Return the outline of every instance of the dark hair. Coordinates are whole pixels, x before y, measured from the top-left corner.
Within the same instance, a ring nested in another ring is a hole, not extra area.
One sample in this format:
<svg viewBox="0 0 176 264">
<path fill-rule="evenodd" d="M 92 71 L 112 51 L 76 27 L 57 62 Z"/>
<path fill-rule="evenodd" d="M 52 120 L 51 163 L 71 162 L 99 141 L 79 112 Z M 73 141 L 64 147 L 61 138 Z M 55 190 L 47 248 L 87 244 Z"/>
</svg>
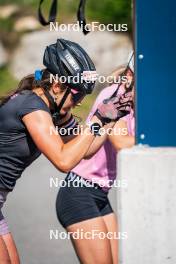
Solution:
<svg viewBox="0 0 176 264">
<path fill-rule="evenodd" d="M 11 90 L 10 92 L 3 96 L 0 96 L 0 107 L 6 103 L 14 94 L 19 93 L 24 90 L 30 90 L 34 89 L 38 87 L 42 87 L 42 88 L 50 90 L 52 84 L 50 80 L 50 74 L 51 74 L 47 69 L 43 69 L 45 70 L 42 70 L 42 80 L 40 81 L 36 81 L 35 78 L 34 74 L 31 74 L 23 78 L 20 82 L 17 88 L 18 89 Z M 65 90 L 66 86 L 59 81 L 57 82 L 60 84 L 60 88 L 61 90 Z M 82 122 L 82 118 L 79 117 L 74 115 L 74 116 L 78 123 L 80 123 Z"/>
<path fill-rule="evenodd" d="M 12 96 L 17 93 L 19 93 L 24 90 L 31 90 L 35 88 L 39 87 L 39 86 L 49 90 L 51 86 L 50 79 L 50 73 L 47 69 L 43 69 L 45 70 L 42 70 L 42 80 L 40 81 L 36 81 L 35 78 L 34 74 L 29 75 L 23 78 L 20 82 L 17 88 L 11 91 L 4 96 L 1 96 L 0 99 L 0 106 L 4 105 L 10 98 Z"/>
</svg>

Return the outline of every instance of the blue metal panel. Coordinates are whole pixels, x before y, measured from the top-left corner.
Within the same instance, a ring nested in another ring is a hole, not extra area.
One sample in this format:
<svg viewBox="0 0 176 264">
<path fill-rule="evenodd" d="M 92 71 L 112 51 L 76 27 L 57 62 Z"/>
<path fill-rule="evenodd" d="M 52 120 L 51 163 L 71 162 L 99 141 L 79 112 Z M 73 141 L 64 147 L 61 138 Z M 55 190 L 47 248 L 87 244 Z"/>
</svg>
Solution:
<svg viewBox="0 0 176 264">
<path fill-rule="evenodd" d="M 136 115 L 137 119 L 136 126 L 136 137 L 137 143 L 147 144 L 151 146 L 176 146 L 176 86 L 175 82 L 176 76 L 176 0 L 170 0 L 166 1 L 160 0 L 136 0 L 136 52 Z"/>
</svg>

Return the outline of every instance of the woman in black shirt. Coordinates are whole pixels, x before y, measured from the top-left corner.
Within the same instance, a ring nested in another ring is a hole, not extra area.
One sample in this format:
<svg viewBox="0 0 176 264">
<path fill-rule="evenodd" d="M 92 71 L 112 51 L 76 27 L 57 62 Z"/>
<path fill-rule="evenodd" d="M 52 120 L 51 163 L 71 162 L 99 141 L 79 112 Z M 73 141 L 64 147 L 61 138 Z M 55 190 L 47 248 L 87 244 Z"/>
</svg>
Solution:
<svg viewBox="0 0 176 264">
<path fill-rule="evenodd" d="M 57 133 L 51 133 L 55 128 L 56 125 L 67 128 L 70 127 L 74 128 L 77 124 L 74 118 L 70 113 L 71 108 L 80 103 L 85 96 L 93 91 L 95 84 L 93 80 L 87 82 L 80 79 L 75 83 L 71 77 L 79 76 L 88 71 L 92 74 L 95 74 L 95 68 L 93 63 L 85 51 L 77 44 L 67 40 L 59 39 L 56 43 L 51 45 L 46 48 L 43 62 L 46 67 L 45 70 L 36 72 L 36 75 L 31 75 L 24 78 L 20 83 L 18 89 L 12 92 L 8 96 L 1 98 L 0 109 L 0 263 L 8 263 L 19 264 L 19 258 L 12 236 L 9 231 L 6 221 L 3 216 L 1 209 L 6 199 L 8 193 L 13 190 L 17 180 L 25 169 L 42 153 L 50 160 L 57 169 L 63 172 L 68 172 L 80 162 L 80 160 L 90 155 L 89 150 L 90 146 L 96 141 L 95 147 L 93 149 L 94 153 L 102 145 L 106 138 L 106 135 L 97 138 L 99 130 L 102 126 L 109 127 L 113 127 L 113 122 L 117 120 L 122 116 L 127 114 L 129 110 L 129 103 L 130 97 L 123 97 L 119 100 L 110 100 L 101 104 L 91 121 L 91 126 L 85 127 L 81 134 L 75 137 L 71 135 L 63 140 Z M 51 78 L 51 74 L 66 77 L 66 83 L 58 82 Z"/>
</svg>

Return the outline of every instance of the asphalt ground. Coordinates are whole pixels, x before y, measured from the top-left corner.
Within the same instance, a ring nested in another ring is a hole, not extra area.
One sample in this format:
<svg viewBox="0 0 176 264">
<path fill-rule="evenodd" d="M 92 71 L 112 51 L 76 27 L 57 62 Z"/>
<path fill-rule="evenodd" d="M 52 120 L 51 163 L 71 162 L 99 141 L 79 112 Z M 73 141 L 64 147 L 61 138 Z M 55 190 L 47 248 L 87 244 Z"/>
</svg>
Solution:
<svg viewBox="0 0 176 264">
<path fill-rule="evenodd" d="M 50 180 L 53 179 L 64 179 L 64 174 L 60 172 L 43 156 L 42 156 L 29 167 L 26 170 L 18 181 L 14 191 L 8 195 L 7 200 L 3 211 L 9 224 L 10 229 L 14 237 L 20 256 L 21 264 L 77 264 L 79 263 L 72 247 L 71 241 L 68 239 L 63 239 L 57 238 L 50 239 L 50 230 L 57 232 L 65 232 L 58 221 L 56 216 L 55 205 L 56 196 L 59 189 L 58 187 L 50 187 Z M 115 188 L 113 188 L 110 193 L 110 199 L 112 203 L 112 207 L 116 209 L 116 195 Z"/>
</svg>

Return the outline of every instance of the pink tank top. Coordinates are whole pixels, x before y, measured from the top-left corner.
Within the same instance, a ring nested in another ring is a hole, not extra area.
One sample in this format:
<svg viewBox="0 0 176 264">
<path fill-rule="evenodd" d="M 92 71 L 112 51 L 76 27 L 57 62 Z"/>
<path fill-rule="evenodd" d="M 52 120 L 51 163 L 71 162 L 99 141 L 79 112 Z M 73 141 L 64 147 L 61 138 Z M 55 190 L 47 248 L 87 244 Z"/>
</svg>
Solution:
<svg viewBox="0 0 176 264">
<path fill-rule="evenodd" d="M 88 160 L 82 160 L 72 171 L 82 177 L 89 180 L 97 183 L 101 186 L 105 187 L 105 189 L 109 189 L 113 182 L 116 178 L 117 170 L 117 152 L 111 143 L 107 140 L 97 153 L 90 159 Z M 117 84 L 114 84 L 107 88 L 106 88 L 100 93 L 95 102 L 87 119 L 87 122 L 89 122 L 94 114 L 96 110 L 98 105 L 105 99 L 111 96 L 117 88 Z M 131 111 L 131 113 L 122 119 L 126 121 L 129 135 L 135 136 L 134 135 L 134 129 L 135 125 L 133 111 Z M 122 90 L 119 90 L 119 94 L 123 92 Z"/>
</svg>

